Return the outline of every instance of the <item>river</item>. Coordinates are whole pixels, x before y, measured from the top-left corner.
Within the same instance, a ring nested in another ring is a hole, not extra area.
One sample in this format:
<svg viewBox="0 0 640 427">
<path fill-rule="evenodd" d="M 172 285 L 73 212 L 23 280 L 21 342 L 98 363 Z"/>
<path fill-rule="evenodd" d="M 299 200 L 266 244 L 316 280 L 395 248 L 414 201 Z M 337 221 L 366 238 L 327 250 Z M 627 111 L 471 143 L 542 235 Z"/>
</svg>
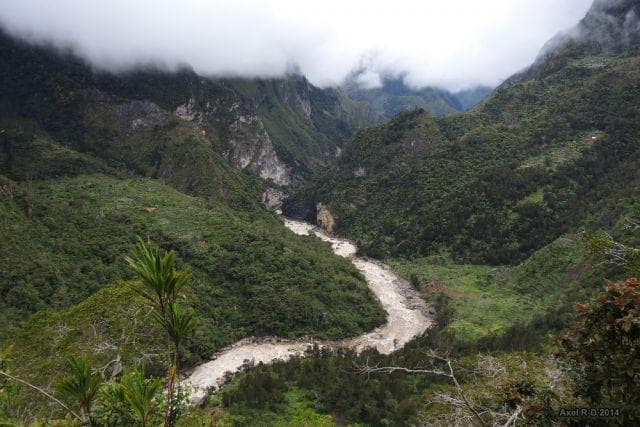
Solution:
<svg viewBox="0 0 640 427">
<path fill-rule="evenodd" d="M 306 340 L 286 340 L 273 337 L 254 339 L 244 339 L 216 353 L 211 360 L 197 366 L 182 384 L 191 390 L 190 399 L 194 403 L 202 400 L 210 390 L 215 390 L 223 384 L 226 372 L 237 373 L 247 361 L 254 363 L 268 363 L 278 360 L 286 360 L 294 356 L 303 356 L 308 348 L 315 344 L 320 347 L 347 348 L 359 352 L 367 348 L 376 348 L 380 353 L 388 354 L 401 348 L 414 338 L 423 334 L 433 323 L 429 308 L 426 303 L 413 289 L 408 282 L 400 277 L 387 265 L 376 260 L 356 256 L 357 249 L 355 245 L 346 239 L 329 236 L 316 226 L 305 222 L 284 218 L 284 225 L 298 235 L 314 234 L 322 240 L 330 243 L 335 254 L 349 259 L 361 271 L 370 289 L 379 300 L 387 314 L 387 320 L 385 324 L 363 335 L 338 341 Z"/>
</svg>

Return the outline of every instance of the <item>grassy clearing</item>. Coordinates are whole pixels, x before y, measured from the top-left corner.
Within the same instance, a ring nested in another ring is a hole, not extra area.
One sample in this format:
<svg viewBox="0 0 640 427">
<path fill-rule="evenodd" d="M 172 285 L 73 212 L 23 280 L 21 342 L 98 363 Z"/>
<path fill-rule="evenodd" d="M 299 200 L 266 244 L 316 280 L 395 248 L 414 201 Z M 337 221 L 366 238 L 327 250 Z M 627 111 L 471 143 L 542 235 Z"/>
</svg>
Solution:
<svg viewBox="0 0 640 427">
<path fill-rule="evenodd" d="M 519 265 L 512 267 L 495 267 L 455 263 L 445 256 L 435 256 L 410 260 L 393 259 L 390 264 L 404 277 L 411 281 L 421 292 L 426 299 L 440 298 L 442 294 L 447 297 L 447 305 L 453 314 L 451 323 L 445 328 L 462 342 L 471 343 L 492 334 L 498 334 L 516 324 L 524 324 L 558 307 L 571 305 L 575 302 L 587 299 L 593 291 L 601 286 L 605 277 L 613 277 L 605 265 L 594 266 L 579 235 L 562 237 L 539 251 Z"/>
<path fill-rule="evenodd" d="M 499 281 L 505 269 L 467 264 L 463 265 L 456 264 L 444 257 L 435 256 L 411 260 L 394 260 L 389 263 L 403 276 L 410 279 L 416 285 L 427 300 L 442 295 L 447 295 L 448 304 L 453 311 L 453 319 L 447 328 L 456 338 L 464 342 L 471 342 L 493 333 L 498 333 L 516 322 L 528 320 L 543 309 L 541 304 L 532 300 L 526 295 Z"/>
</svg>

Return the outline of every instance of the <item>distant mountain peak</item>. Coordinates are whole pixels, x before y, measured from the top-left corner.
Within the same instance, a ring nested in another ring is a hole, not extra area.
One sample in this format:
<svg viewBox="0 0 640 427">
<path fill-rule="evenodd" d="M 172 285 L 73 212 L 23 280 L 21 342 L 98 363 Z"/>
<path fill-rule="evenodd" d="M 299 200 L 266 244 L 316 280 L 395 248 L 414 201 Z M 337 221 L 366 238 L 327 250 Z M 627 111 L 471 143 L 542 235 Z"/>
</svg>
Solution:
<svg viewBox="0 0 640 427">
<path fill-rule="evenodd" d="M 578 57 L 613 54 L 620 55 L 635 55 L 640 48 L 640 0 L 595 0 L 583 19 L 571 29 L 561 32 L 549 40 L 542 48 L 532 65 L 508 79 L 502 86 L 506 86 L 539 76 L 557 68 L 553 66 L 557 58 Z"/>
<path fill-rule="evenodd" d="M 493 88 L 486 86 L 477 86 L 455 92 L 451 92 L 445 89 L 428 86 L 416 89 L 406 82 L 405 75 L 382 75 L 377 86 L 363 85 L 359 77 L 367 71 L 361 70 L 352 75 L 341 88 L 353 101 L 366 103 L 371 110 L 374 122 L 383 122 L 404 111 L 422 108 L 434 115 L 439 116 L 462 112 L 476 105 L 488 96 Z"/>
<path fill-rule="evenodd" d="M 591 51 L 617 52 L 640 45 L 640 2 L 636 0 L 596 0 L 586 15 L 569 34 L 571 41 Z"/>
</svg>

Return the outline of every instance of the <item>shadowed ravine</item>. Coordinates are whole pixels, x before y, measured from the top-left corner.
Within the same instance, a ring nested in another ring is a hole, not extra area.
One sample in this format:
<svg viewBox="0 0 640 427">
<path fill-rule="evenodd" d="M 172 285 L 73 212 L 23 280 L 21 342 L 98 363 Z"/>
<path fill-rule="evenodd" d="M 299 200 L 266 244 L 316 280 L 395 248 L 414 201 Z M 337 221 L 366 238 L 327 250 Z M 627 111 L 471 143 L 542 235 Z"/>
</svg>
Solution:
<svg viewBox="0 0 640 427">
<path fill-rule="evenodd" d="M 286 360 L 293 356 L 304 355 L 306 350 L 316 343 L 319 347 L 348 348 L 359 352 L 367 348 L 376 348 L 380 353 L 387 354 L 401 348 L 409 341 L 425 332 L 432 324 L 427 305 L 411 287 L 407 281 L 401 278 L 388 266 L 378 261 L 356 256 L 356 248 L 354 244 L 345 239 L 328 236 L 318 228 L 308 223 L 284 218 L 285 225 L 296 234 L 303 235 L 313 233 L 321 239 L 331 243 L 333 252 L 337 255 L 350 259 L 364 276 L 370 289 L 380 301 L 387 314 L 386 324 L 358 337 L 337 341 L 305 340 L 285 340 L 273 337 L 267 338 L 242 340 L 215 354 L 210 361 L 197 366 L 182 384 L 193 389 L 190 398 L 194 403 L 205 397 L 207 390 L 216 389 L 223 383 L 226 372 L 237 372 L 246 361 L 268 363 L 277 360 Z"/>
</svg>

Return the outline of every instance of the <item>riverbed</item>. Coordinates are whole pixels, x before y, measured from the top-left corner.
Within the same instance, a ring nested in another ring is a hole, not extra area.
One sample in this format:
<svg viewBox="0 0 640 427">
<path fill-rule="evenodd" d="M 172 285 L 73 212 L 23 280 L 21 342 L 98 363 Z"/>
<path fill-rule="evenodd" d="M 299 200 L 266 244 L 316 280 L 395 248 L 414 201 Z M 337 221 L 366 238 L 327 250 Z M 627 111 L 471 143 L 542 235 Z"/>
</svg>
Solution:
<svg viewBox="0 0 640 427">
<path fill-rule="evenodd" d="M 315 345 L 321 348 L 347 348 L 359 352 L 367 348 L 374 348 L 383 354 L 389 354 L 401 348 L 414 338 L 423 334 L 434 322 L 426 303 L 410 285 L 387 265 L 377 260 L 357 256 L 357 247 L 349 240 L 328 235 L 319 228 L 306 222 L 284 218 L 284 225 L 299 236 L 312 234 L 331 244 L 332 251 L 337 255 L 349 259 L 363 275 L 370 289 L 380 302 L 387 313 L 386 323 L 363 335 L 338 341 L 306 340 L 286 340 L 275 337 L 256 339 L 244 339 L 220 351 L 212 356 L 212 360 L 197 366 L 182 384 L 191 390 L 190 401 L 197 402 L 204 398 L 209 391 L 216 390 L 224 383 L 227 373 L 235 373 L 241 370 L 243 366 L 260 363 L 270 363 L 277 360 L 287 360 L 293 356 L 304 356 L 307 349 Z"/>
</svg>

